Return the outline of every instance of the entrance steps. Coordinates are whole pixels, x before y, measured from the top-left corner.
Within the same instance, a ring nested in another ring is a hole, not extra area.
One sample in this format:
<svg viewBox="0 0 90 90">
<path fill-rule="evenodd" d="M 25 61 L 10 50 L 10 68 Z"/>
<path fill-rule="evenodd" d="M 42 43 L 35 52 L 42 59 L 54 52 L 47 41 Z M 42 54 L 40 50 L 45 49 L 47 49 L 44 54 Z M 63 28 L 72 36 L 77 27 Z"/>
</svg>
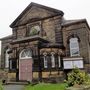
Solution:
<svg viewBox="0 0 90 90">
<path fill-rule="evenodd" d="M 28 85 L 30 83 L 26 82 L 10 82 L 12 81 L 8 82 L 5 84 L 16 85 Z"/>
</svg>

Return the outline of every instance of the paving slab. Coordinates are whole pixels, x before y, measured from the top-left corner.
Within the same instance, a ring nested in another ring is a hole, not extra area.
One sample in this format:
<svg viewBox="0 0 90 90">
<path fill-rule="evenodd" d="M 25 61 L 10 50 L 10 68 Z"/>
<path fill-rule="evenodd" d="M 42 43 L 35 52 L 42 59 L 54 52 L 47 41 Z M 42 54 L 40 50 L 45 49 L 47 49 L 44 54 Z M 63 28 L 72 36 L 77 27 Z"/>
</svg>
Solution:
<svg viewBox="0 0 90 90">
<path fill-rule="evenodd" d="M 24 86 L 25 85 L 4 85 L 4 90 L 23 90 Z"/>
</svg>

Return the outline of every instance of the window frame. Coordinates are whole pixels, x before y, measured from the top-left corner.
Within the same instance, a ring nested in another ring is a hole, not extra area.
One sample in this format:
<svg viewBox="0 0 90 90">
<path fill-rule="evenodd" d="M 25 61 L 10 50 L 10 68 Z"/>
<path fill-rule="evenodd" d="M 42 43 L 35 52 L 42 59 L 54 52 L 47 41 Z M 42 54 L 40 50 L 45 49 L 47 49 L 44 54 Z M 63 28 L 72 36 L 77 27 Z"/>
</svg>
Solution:
<svg viewBox="0 0 90 90">
<path fill-rule="evenodd" d="M 20 53 L 19 58 L 22 59 L 28 59 L 32 58 L 32 53 L 31 49 L 23 49 Z M 25 54 L 29 52 L 24 53 L 26 52 L 24 52 L 25 50 L 29 51 L 31 54 L 30 58 L 28 55 Z M 26 56 L 24 57 L 22 57 L 23 52 Z"/>
<path fill-rule="evenodd" d="M 48 68 L 48 65 L 47 54 L 45 51 L 43 54 L 44 66 L 44 68 Z"/>
<path fill-rule="evenodd" d="M 11 49 L 6 49 L 5 54 L 5 68 L 9 68 L 9 56 L 8 51 Z"/>
<path fill-rule="evenodd" d="M 44 55 L 44 68 L 48 68 L 48 66 L 47 55 Z"/>
<path fill-rule="evenodd" d="M 58 66 L 60 69 L 61 65 L 61 58 L 59 54 L 58 56 Z"/>
<path fill-rule="evenodd" d="M 74 37 L 70 38 L 69 42 L 70 40 L 69 48 L 70 46 L 70 55 L 71 57 L 76 56 L 80 56 L 79 45 L 78 39 L 79 38 Z M 72 44 L 76 44 L 77 47 L 73 47 Z M 75 50 L 75 52 L 79 52 L 77 54 L 73 53 L 74 51 L 72 50 Z"/>
<path fill-rule="evenodd" d="M 54 54 L 56 53 L 52 52 L 51 53 L 51 67 L 54 68 L 55 68 L 55 58 Z"/>
<path fill-rule="evenodd" d="M 13 59 L 13 58 L 9 60 L 9 71 L 16 71 L 17 69 L 17 63 L 16 59 Z M 13 62 L 14 60 L 14 65 L 15 65 L 13 69 Z"/>
</svg>

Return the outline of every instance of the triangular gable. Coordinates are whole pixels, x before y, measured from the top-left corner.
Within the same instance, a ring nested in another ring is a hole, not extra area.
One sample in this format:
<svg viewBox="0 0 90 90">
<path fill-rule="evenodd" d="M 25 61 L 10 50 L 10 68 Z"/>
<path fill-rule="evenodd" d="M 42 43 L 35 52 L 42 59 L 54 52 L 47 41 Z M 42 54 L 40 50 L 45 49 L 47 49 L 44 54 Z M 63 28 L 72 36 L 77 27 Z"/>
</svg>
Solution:
<svg viewBox="0 0 90 90">
<path fill-rule="evenodd" d="M 59 15 L 63 16 L 64 13 L 62 11 L 55 9 L 45 6 L 38 4 L 34 3 L 30 3 L 26 8 L 16 19 L 10 26 L 12 28 L 16 26 L 24 24 L 30 21 L 41 19 L 52 16 Z"/>
</svg>

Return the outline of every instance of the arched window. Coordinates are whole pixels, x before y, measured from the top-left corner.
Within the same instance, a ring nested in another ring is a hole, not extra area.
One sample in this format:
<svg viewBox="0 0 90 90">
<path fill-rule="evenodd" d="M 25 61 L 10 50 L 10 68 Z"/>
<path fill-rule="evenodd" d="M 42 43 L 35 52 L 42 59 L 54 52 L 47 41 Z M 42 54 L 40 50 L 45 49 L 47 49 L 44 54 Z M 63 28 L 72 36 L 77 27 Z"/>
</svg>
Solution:
<svg viewBox="0 0 90 90">
<path fill-rule="evenodd" d="M 45 53 L 47 52 L 43 53 L 44 57 L 44 68 L 48 68 L 48 64 L 47 57 L 47 53 Z"/>
<path fill-rule="evenodd" d="M 51 54 L 51 63 L 53 69 L 55 66 L 55 59 L 53 51 Z"/>
<path fill-rule="evenodd" d="M 31 49 L 25 49 L 21 51 L 20 55 L 20 59 L 25 59 L 32 58 L 32 53 Z"/>
<path fill-rule="evenodd" d="M 58 67 L 61 67 L 61 59 L 59 54 L 58 57 Z"/>
<path fill-rule="evenodd" d="M 72 38 L 68 41 L 70 41 L 70 55 L 73 56 L 79 56 L 80 54 L 79 49 L 79 45 L 78 38 Z"/>
<path fill-rule="evenodd" d="M 9 68 L 9 56 L 8 51 L 11 49 L 7 49 L 5 53 L 5 68 Z"/>
</svg>

